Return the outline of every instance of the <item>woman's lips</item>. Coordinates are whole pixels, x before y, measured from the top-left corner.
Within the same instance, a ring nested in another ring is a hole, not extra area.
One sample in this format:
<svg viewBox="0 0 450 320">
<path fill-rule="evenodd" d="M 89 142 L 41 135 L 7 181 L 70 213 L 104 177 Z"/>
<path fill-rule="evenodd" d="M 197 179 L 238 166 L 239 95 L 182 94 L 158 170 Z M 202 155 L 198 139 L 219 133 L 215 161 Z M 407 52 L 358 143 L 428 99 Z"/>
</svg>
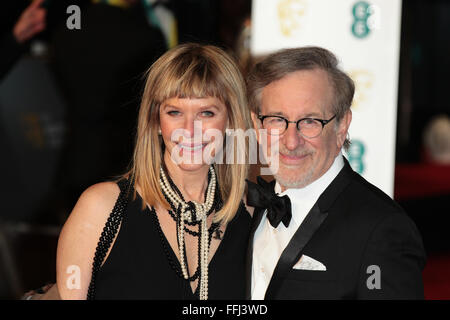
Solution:
<svg viewBox="0 0 450 320">
<path fill-rule="evenodd" d="M 204 149 L 208 143 L 196 144 L 192 144 L 178 143 L 177 145 L 179 146 L 180 150 L 182 150 L 188 152 L 195 152 Z"/>
</svg>

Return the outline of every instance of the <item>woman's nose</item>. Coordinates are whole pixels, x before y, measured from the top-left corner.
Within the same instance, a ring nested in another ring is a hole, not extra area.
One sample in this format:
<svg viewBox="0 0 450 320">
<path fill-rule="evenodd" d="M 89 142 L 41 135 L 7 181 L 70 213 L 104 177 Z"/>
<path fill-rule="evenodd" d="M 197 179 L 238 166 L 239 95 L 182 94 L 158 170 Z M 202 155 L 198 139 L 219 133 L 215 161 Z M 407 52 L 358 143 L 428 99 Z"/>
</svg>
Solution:
<svg viewBox="0 0 450 320">
<path fill-rule="evenodd" d="M 187 135 L 190 135 L 186 138 L 194 138 L 194 137 L 202 134 L 202 122 L 198 120 L 197 120 L 193 117 L 189 116 L 188 118 L 187 116 L 184 122 L 184 129 Z"/>
</svg>

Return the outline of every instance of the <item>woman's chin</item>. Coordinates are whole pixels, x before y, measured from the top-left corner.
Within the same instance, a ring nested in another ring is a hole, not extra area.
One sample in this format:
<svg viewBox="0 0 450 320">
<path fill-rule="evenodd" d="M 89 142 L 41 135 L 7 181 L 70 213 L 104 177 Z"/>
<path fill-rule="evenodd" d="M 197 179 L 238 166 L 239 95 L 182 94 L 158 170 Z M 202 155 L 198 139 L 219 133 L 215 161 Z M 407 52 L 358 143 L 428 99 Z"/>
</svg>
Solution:
<svg viewBox="0 0 450 320">
<path fill-rule="evenodd" d="M 196 164 L 190 163 L 181 163 L 177 165 L 181 170 L 186 171 L 192 172 L 197 171 L 204 169 L 209 168 L 209 164 L 205 163 Z"/>
<path fill-rule="evenodd" d="M 192 151 L 175 148 L 169 151 L 170 155 L 168 161 L 172 161 L 173 164 L 178 167 L 184 171 L 196 171 L 210 166 L 210 164 L 214 162 L 214 158 L 210 151 L 206 150 L 204 147 L 198 150 Z"/>
</svg>

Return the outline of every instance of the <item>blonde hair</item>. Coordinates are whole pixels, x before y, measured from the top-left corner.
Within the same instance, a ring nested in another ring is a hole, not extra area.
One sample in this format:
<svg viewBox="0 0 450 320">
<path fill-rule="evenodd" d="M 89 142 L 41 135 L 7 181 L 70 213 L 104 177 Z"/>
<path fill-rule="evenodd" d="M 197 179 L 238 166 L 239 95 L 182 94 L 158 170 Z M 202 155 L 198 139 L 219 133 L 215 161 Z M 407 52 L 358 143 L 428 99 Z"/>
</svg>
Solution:
<svg viewBox="0 0 450 320">
<path fill-rule="evenodd" d="M 166 209 L 171 208 L 163 195 L 159 185 L 160 168 L 163 163 L 163 140 L 158 136 L 159 120 L 159 107 L 166 100 L 173 97 L 182 98 L 196 98 L 213 97 L 219 99 L 227 108 L 229 129 L 241 129 L 246 130 L 251 127 L 251 119 L 247 103 L 245 82 L 235 61 L 221 49 L 213 46 L 188 43 L 177 46 L 160 57 L 149 69 L 139 112 L 136 142 L 131 169 L 126 175 L 130 177 L 135 185 L 139 185 L 144 208 L 146 203 L 151 206 L 162 204 Z M 245 181 L 248 171 L 248 161 L 244 164 L 214 164 L 216 170 L 223 206 L 215 216 L 215 221 L 229 222 L 234 216 L 238 209 L 245 190 Z"/>
</svg>

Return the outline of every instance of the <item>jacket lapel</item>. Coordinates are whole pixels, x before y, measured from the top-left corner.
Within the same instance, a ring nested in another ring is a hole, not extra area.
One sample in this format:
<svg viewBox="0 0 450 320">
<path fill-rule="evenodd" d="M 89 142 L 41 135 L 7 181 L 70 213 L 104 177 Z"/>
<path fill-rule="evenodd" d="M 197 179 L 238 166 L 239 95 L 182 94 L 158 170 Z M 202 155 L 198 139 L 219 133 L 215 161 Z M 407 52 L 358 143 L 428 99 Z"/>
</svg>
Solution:
<svg viewBox="0 0 450 320">
<path fill-rule="evenodd" d="M 305 218 L 304 220 L 283 252 L 275 268 L 264 299 L 270 300 L 275 298 L 275 294 L 278 290 L 289 270 L 298 260 L 304 247 L 308 242 L 323 222 L 327 216 L 327 212 L 321 212 L 317 203 L 316 203 Z"/>
<path fill-rule="evenodd" d="M 252 221 L 252 225 L 251 227 L 248 246 L 247 250 L 246 265 L 246 299 L 251 299 L 251 291 L 252 269 L 253 246 L 254 233 L 255 235 L 256 230 L 260 223 L 264 213 L 266 209 L 255 208 Z"/>
<path fill-rule="evenodd" d="M 328 211 L 335 201 L 351 180 L 351 175 L 354 173 L 344 156 L 344 167 L 341 171 L 323 193 L 307 215 L 302 223 L 283 252 L 276 266 L 264 298 L 269 300 L 274 299 L 286 276 L 289 271 L 301 256 L 304 248 L 324 221 L 328 215 Z"/>
</svg>

